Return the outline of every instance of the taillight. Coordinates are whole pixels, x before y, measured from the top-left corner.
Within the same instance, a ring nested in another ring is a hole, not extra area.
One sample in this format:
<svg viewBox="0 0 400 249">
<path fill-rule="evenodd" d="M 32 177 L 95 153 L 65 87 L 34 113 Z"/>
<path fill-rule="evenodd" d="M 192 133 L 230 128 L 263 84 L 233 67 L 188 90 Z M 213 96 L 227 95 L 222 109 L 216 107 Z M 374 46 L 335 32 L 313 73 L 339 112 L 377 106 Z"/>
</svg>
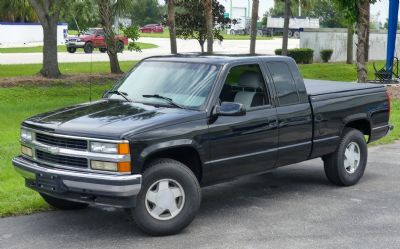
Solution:
<svg viewBox="0 0 400 249">
<path fill-rule="evenodd" d="M 389 118 L 390 116 L 391 106 L 390 99 L 390 95 L 388 91 L 386 91 L 387 98 L 388 104 L 388 108 Z"/>
</svg>

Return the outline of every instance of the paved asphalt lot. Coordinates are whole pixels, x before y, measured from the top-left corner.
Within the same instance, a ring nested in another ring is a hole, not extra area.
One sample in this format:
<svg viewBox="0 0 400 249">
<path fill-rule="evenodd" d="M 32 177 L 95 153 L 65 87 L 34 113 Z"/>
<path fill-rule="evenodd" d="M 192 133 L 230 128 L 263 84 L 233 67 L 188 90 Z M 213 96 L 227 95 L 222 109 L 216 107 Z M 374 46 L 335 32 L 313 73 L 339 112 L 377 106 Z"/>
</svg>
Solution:
<svg viewBox="0 0 400 249">
<path fill-rule="evenodd" d="M 0 248 L 165 248 L 344 248 L 400 248 L 400 142 L 395 144 L 371 148 L 367 171 L 358 185 L 351 187 L 343 188 L 330 185 L 325 178 L 322 166 L 322 161 L 318 159 L 280 169 L 263 175 L 247 177 L 239 180 L 203 189 L 203 199 L 200 213 L 193 223 L 179 235 L 174 236 L 153 238 L 145 235 L 138 231 L 124 211 L 110 208 L 101 209 L 92 207 L 81 211 L 51 211 L 27 216 L 13 217 L 0 219 Z"/>
<path fill-rule="evenodd" d="M 159 46 L 157 48 L 149 49 L 145 49 L 140 53 L 126 50 L 122 53 L 118 55 L 120 61 L 139 60 L 149 56 L 162 55 L 168 55 L 170 52 L 170 42 L 169 38 L 140 38 L 139 42 L 151 43 Z M 214 41 L 214 53 L 233 54 L 245 54 L 249 53 L 250 40 L 226 40 L 222 42 Z M 79 62 L 102 61 L 108 61 L 109 59 L 107 53 L 101 53 L 97 50 L 91 54 L 85 54 L 81 48 L 76 53 L 72 54 L 65 52 L 58 53 L 58 62 Z M 42 63 L 43 57 L 41 53 L 0 53 L 0 64 L 23 64 Z M 269 40 L 258 40 L 256 46 L 256 52 L 260 54 L 274 54 L 275 49 L 282 47 L 282 38 L 277 38 Z M 181 53 L 200 52 L 200 47 L 198 41 L 194 40 L 186 40 L 178 39 L 177 42 L 178 52 Z M 289 39 L 288 48 L 299 48 L 299 39 Z"/>
</svg>

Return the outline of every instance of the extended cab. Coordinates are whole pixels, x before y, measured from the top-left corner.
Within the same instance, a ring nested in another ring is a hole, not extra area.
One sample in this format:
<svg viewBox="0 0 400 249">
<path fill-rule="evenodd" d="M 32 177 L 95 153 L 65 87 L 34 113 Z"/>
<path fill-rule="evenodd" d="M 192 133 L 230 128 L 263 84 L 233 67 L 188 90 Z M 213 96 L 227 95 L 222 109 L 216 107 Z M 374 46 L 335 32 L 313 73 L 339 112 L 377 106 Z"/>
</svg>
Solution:
<svg viewBox="0 0 400 249">
<path fill-rule="evenodd" d="M 21 134 L 21 155 L 13 159 L 14 168 L 26 179 L 26 186 L 39 192 L 50 205 L 62 209 L 83 208 L 89 204 L 108 205 L 130 209 L 139 227 L 148 234 L 161 235 L 177 233 L 192 221 L 200 206 L 201 196 L 201 187 L 245 175 L 262 173 L 283 166 L 319 157 L 323 159 L 326 176 L 334 185 L 347 186 L 356 184 L 363 175 L 367 162 L 367 143 L 383 138 L 393 127 L 389 125 L 390 101 L 383 85 L 359 84 L 313 80 L 303 80 L 294 61 L 289 57 L 268 56 L 244 57 L 214 56 L 168 56 L 164 57 L 153 57 L 143 60 L 98 101 L 68 107 L 31 117 L 22 123 Z"/>
<path fill-rule="evenodd" d="M 72 37 L 68 37 L 65 42 L 67 49 L 68 53 L 75 53 L 78 48 L 83 48 L 85 53 L 92 53 L 95 48 L 98 48 L 100 52 L 105 53 L 107 50 L 107 46 L 105 40 L 105 34 L 103 28 L 90 28 L 81 35 Z M 118 35 L 114 38 L 117 40 L 117 48 L 118 52 L 123 52 L 125 45 L 128 45 L 128 38 L 122 35 Z"/>
</svg>

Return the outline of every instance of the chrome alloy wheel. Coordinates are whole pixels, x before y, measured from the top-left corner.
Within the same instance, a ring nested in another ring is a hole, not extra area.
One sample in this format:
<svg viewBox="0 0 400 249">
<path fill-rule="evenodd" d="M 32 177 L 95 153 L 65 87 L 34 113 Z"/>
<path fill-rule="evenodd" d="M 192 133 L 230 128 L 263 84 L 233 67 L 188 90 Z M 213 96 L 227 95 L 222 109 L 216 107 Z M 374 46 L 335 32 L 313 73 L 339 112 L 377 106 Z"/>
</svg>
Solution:
<svg viewBox="0 0 400 249">
<path fill-rule="evenodd" d="M 344 160 L 344 167 L 347 172 L 347 173 L 351 174 L 355 172 L 357 169 L 360 163 L 361 154 L 360 149 L 357 143 L 355 142 L 350 142 L 346 147 L 344 155 L 345 155 Z"/>
<path fill-rule="evenodd" d="M 185 193 L 181 185 L 177 181 L 170 179 L 161 179 L 151 185 L 146 194 L 145 198 L 145 202 L 146 208 L 150 215 L 154 218 L 158 220 L 168 220 L 173 218 L 177 216 L 182 210 L 184 206 L 185 202 Z"/>
</svg>

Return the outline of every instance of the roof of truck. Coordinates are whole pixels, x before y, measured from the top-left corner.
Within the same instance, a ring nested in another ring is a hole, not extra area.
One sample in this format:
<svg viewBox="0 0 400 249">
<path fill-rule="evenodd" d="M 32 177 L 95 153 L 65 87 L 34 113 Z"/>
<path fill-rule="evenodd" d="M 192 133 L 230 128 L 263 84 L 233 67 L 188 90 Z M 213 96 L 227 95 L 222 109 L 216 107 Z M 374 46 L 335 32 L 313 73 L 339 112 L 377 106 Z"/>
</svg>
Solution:
<svg viewBox="0 0 400 249">
<path fill-rule="evenodd" d="M 161 61 L 186 62 L 198 63 L 202 63 L 217 64 L 222 65 L 230 63 L 248 61 L 256 59 L 254 58 L 281 60 L 287 60 L 291 58 L 283 56 L 263 55 L 244 55 L 246 54 L 238 55 L 210 55 L 188 54 L 177 54 L 179 55 L 157 56 L 149 57 L 144 60 Z"/>
</svg>

